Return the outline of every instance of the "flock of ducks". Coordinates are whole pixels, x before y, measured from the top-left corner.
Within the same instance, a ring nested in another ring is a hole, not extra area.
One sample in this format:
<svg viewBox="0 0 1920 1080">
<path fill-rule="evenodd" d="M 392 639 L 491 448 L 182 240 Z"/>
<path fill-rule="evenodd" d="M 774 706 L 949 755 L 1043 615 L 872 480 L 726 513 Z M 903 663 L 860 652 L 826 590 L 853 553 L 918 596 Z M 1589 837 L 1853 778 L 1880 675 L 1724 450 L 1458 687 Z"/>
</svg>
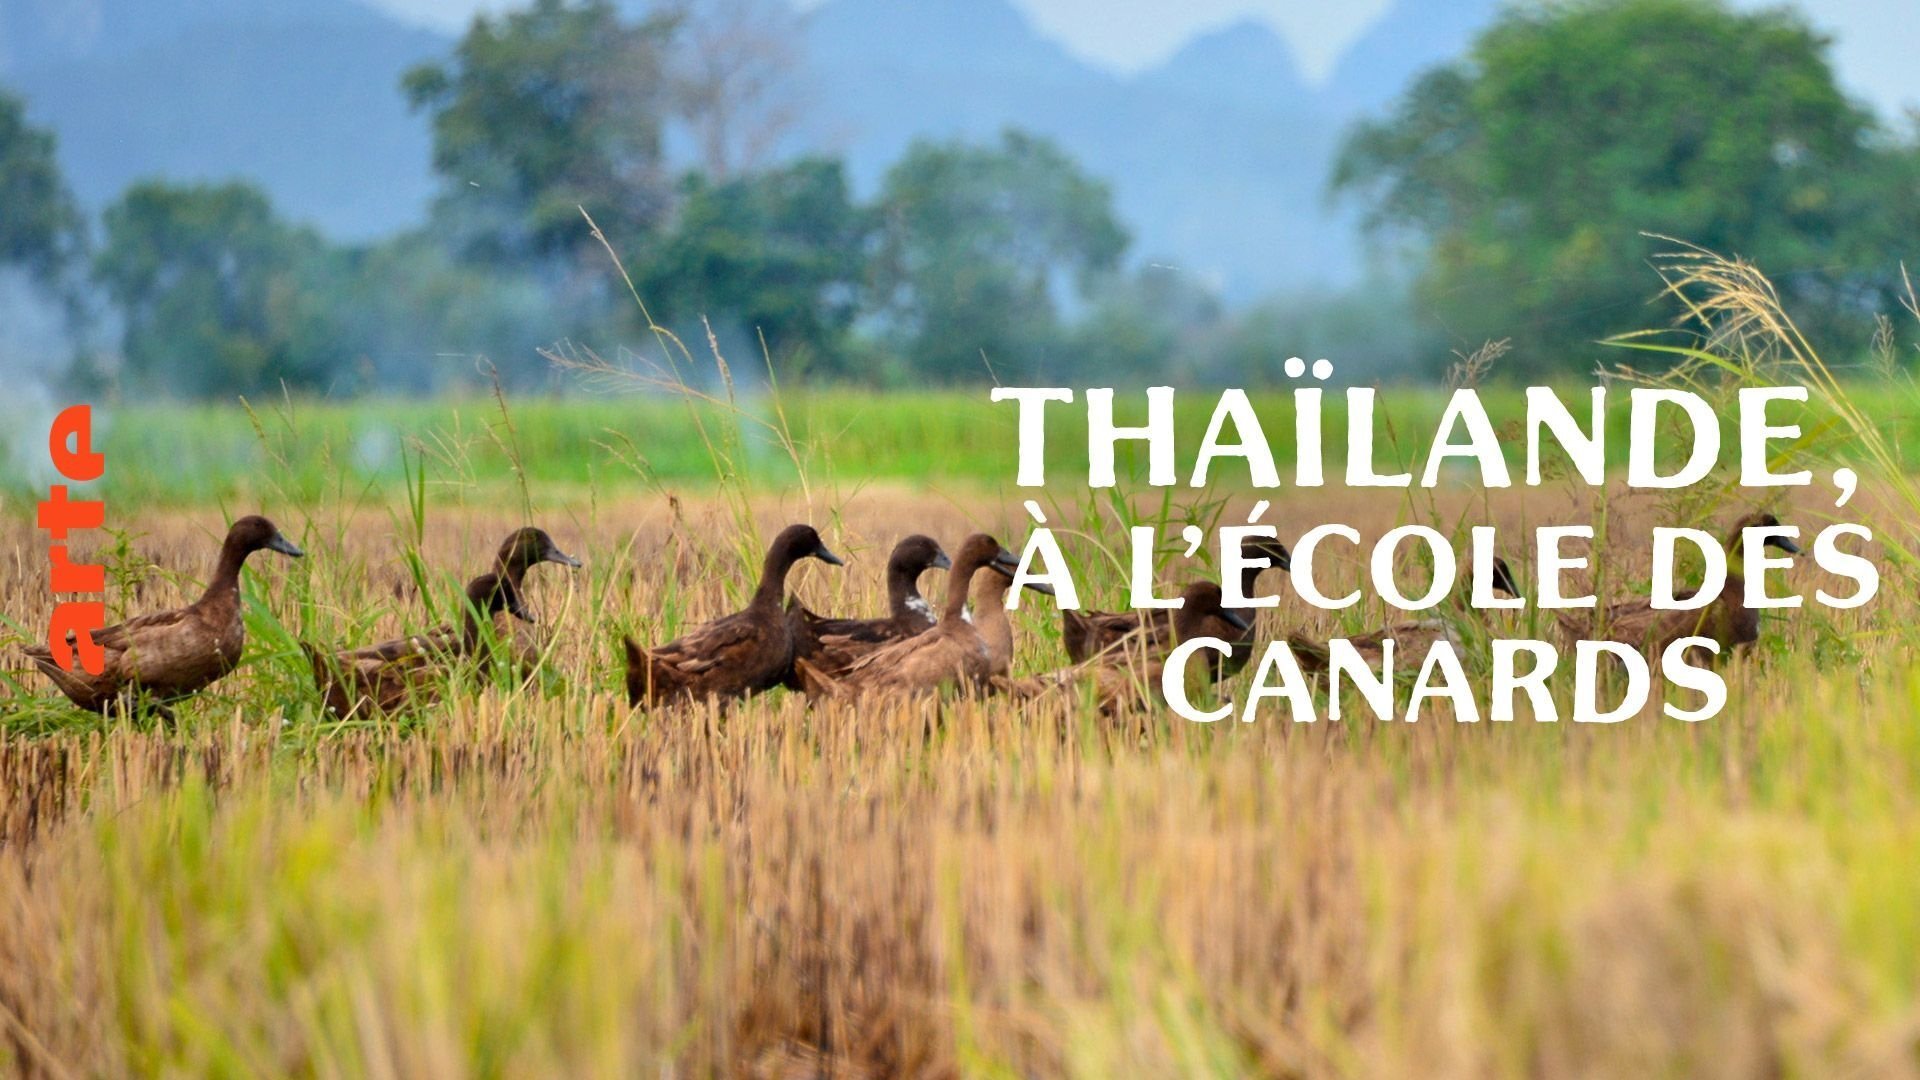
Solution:
<svg viewBox="0 0 1920 1080">
<path fill-rule="evenodd" d="M 1244 667 L 1257 646 L 1254 610 L 1228 608 L 1219 584 L 1200 580 L 1184 588 L 1182 607 L 1141 612 L 1062 612 L 1063 639 L 1071 664 L 1057 671 L 1022 678 L 1010 675 L 1015 643 L 1005 604 L 1018 560 L 990 534 L 971 534 L 951 559 L 935 539 L 915 534 L 898 542 L 887 563 L 888 612 L 870 619 L 819 616 L 787 593 L 787 577 L 802 559 L 844 566 L 810 525 L 791 525 L 776 536 L 767 551 L 757 588 L 746 607 L 650 649 L 624 637 L 628 704 L 652 708 L 706 700 L 733 701 L 785 685 L 815 699 L 929 693 L 952 687 L 1024 700 L 1088 689 L 1104 711 L 1152 695 L 1173 645 L 1196 636 L 1220 637 L 1234 647 L 1210 666 L 1213 679 L 1227 679 Z M 324 708 L 339 717 L 387 714 L 439 701 L 456 666 L 504 661 L 519 678 L 531 677 L 549 645 L 522 591 L 527 573 L 541 563 L 580 567 L 544 530 L 527 526 L 506 537 L 488 571 L 466 583 L 461 622 L 426 633 L 341 651 L 302 642 Z M 24 652 L 76 706 L 104 713 L 116 706 L 160 712 L 229 674 L 240 662 L 245 636 L 238 578 L 249 556 L 263 550 L 297 558 L 304 554 L 265 517 L 247 516 L 232 524 L 205 592 L 186 607 L 143 615 L 92 634 L 106 658 L 100 674 L 63 670 L 44 646 Z M 1679 637 L 1706 636 L 1733 650 L 1758 640 L 1759 614 L 1745 606 L 1743 582 L 1732 573 L 1718 598 L 1700 610 L 1658 611 L 1647 598 L 1612 604 L 1601 612 L 1555 612 L 1567 639 L 1601 637 L 1658 654 Z M 1440 640 L 1457 640 L 1452 620 L 1406 622 L 1348 638 L 1375 665 L 1386 641 L 1393 640 L 1400 666 L 1415 665 Z M 1275 540 L 1250 541 L 1240 595 L 1255 596 L 1258 576 L 1268 569 L 1290 570 L 1289 551 Z M 1294 635 L 1287 639 L 1304 670 L 1325 669 L 1326 643 Z M 1726 543 L 1736 567 L 1745 528 L 1780 524 L 1772 514 L 1751 514 L 1736 524 Z M 939 609 L 920 594 L 919 578 L 934 569 L 948 571 Z M 1495 559 L 1492 587 L 1500 593 L 1520 595 L 1505 559 Z M 1775 536 L 1768 544 L 1798 555 L 1792 541 Z"/>
</svg>

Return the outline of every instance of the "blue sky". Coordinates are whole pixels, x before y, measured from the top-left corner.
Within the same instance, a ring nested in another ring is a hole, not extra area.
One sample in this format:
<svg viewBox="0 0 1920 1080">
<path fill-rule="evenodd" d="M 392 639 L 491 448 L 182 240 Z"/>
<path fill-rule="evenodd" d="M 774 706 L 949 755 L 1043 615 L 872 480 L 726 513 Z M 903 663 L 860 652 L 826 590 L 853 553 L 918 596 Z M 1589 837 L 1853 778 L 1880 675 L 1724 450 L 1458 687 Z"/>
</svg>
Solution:
<svg viewBox="0 0 1920 1080">
<path fill-rule="evenodd" d="M 1084 0 L 1014 0 L 1042 31 L 1086 59 L 1117 71 L 1139 70 L 1164 58 L 1195 35 L 1247 17 L 1272 24 L 1291 44 L 1310 77 L 1322 75 L 1345 47 L 1383 14 L 1390 0 Z M 1802 0 L 1800 6 L 1838 38 L 1836 55 L 1844 80 L 1884 109 L 1906 104 L 1920 106 L 1920 75 L 1912 58 L 1920 55 L 1920 0 Z M 462 25 L 477 9 L 502 7 L 502 0 L 369 0 L 375 4 L 413 20 L 450 29 Z M 1735 0 L 1743 6 L 1766 6 L 1773 0 Z"/>
</svg>

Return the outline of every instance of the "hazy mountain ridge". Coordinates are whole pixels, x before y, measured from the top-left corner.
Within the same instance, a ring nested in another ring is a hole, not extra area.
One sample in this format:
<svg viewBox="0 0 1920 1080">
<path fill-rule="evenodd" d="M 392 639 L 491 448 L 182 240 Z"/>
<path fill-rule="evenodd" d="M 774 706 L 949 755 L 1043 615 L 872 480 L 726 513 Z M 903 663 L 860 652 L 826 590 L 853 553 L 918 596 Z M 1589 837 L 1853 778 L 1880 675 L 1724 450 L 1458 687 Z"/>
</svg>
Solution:
<svg viewBox="0 0 1920 1080">
<path fill-rule="evenodd" d="M 1402 0 L 1386 22 L 1343 60 L 1324 91 L 1309 86 L 1287 44 L 1265 25 L 1246 21 L 1197 37 L 1154 70 L 1126 79 L 1087 65 L 1038 32 L 1008 0 L 829 0 L 804 18 L 806 122 L 787 142 L 788 150 L 842 153 L 865 191 L 915 138 L 988 138 L 1015 124 L 1050 136 L 1112 185 L 1141 257 L 1177 263 L 1235 299 L 1351 277 L 1359 261 L 1352 230 L 1326 209 L 1323 178 L 1339 133 L 1355 109 L 1388 100 L 1412 71 L 1445 55 L 1493 10 L 1496 0 Z M 240 175 L 264 184 L 284 212 L 340 238 L 369 238 L 422 222 L 433 188 L 427 123 L 408 111 L 397 86 L 403 71 L 445 52 L 452 42 L 353 0 L 0 0 L 0 79 L 27 94 L 31 114 L 57 131 L 69 176 L 85 202 L 97 208 L 138 178 L 213 179 Z M 1411 23 L 1423 41 L 1403 40 Z"/>
</svg>

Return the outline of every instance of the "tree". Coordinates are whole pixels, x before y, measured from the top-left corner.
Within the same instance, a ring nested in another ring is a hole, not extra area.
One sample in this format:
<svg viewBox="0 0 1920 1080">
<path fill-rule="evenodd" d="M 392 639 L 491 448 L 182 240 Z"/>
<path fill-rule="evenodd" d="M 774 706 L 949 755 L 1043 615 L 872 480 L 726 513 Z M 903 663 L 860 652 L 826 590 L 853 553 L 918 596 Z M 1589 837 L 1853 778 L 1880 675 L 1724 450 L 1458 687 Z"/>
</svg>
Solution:
<svg viewBox="0 0 1920 1080">
<path fill-rule="evenodd" d="M 980 374 L 982 354 L 1001 371 L 1033 376 L 1060 362 L 1061 302 L 1088 298 L 1102 276 L 1116 268 L 1129 240 L 1113 213 L 1110 189 L 1087 175 L 1051 141 L 1011 130 L 992 146 L 917 142 L 885 176 L 879 201 L 884 238 L 878 268 L 881 303 L 909 366 L 918 374 L 948 382 Z"/>
<path fill-rule="evenodd" d="M 60 173 L 52 134 L 28 124 L 21 101 L 0 91 L 0 208 L 0 267 L 20 268 L 42 285 L 57 289 L 84 249 L 86 224 Z"/>
<path fill-rule="evenodd" d="M 696 0 L 677 13 L 678 38 L 672 76 L 679 113 L 690 136 L 702 171 L 716 182 L 767 166 L 778 146 L 799 120 L 805 103 L 798 76 L 802 65 L 799 45 L 803 32 L 798 14 L 786 0 Z"/>
<path fill-rule="evenodd" d="M 761 337 L 789 368 L 819 374 L 846 374 L 847 336 L 860 306 L 871 216 L 853 204 L 842 164 L 813 158 L 718 184 L 695 174 L 685 182 L 674 224 L 645 261 L 642 292 L 654 306 L 653 317 L 687 335 L 704 316 L 713 324 L 727 346 L 745 345 L 757 360 Z"/>
<path fill-rule="evenodd" d="M 436 223 L 461 252 L 499 264 L 539 259 L 561 272 L 569 271 L 591 235 L 579 211 L 584 208 L 615 243 L 637 243 L 658 224 L 667 206 L 668 187 L 661 173 L 661 127 L 668 103 L 664 53 L 671 20 L 624 23 L 607 0 L 538 0 L 530 7 L 495 18 L 477 17 L 447 64 L 425 64 L 406 75 L 404 88 L 412 104 L 432 116 L 434 165 L 445 185 L 436 205 Z"/>
<path fill-rule="evenodd" d="M 95 263 L 95 279 L 122 312 L 127 374 L 143 387 L 189 397 L 254 392 L 279 387 L 316 388 L 349 359 L 327 311 L 322 284 L 331 277 L 328 250 L 312 232 L 282 223 L 261 191 L 243 184 L 178 186 L 149 181 L 134 186 L 104 212 L 105 244 Z"/>
<path fill-rule="evenodd" d="M 1807 294 L 1821 293 L 1856 221 L 1842 192 L 1851 180 L 1874 171 L 1873 118 L 1838 89 L 1822 39 L 1792 10 L 1734 13 L 1716 0 L 1578 0 L 1574 3 L 1512 9 L 1479 39 L 1467 58 L 1421 77 L 1390 117 L 1356 127 L 1337 161 L 1332 186 L 1368 198 L 1375 233 L 1413 235 L 1424 249 L 1416 302 L 1434 315 L 1457 348 L 1509 336 L 1524 367 L 1564 370 L 1569 354 L 1606 335 L 1645 326 L 1656 290 L 1645 261 L 1660 244 L 1640 235 L 1651 231 L 1749 257 L 1789 282 L 1806 276 Z"/>
</svg>

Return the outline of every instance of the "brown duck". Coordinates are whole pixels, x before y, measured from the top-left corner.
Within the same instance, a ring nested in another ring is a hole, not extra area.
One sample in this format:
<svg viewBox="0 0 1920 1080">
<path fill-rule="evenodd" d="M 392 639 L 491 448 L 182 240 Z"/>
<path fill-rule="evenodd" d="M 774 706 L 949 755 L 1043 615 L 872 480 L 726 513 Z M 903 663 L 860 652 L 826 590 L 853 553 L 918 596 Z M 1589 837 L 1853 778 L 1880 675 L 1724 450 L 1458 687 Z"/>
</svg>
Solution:
<svg viewBox="0 0 1920 1080">
<path fill-rule="evenodd" d="M 1240 611 L 1223 607 L 1224 592 L 1216 582 L 1198 581 L 1183 589 L 1181 607 L 1165 612 L 1171 617 L 1168 633 L 1158 634 L 1147 628 L 1118 639 L 1088 659 L 1064 669 L 1038 676 L 996 682 L 997 686 L 1015 698 L 1030 699 L 1092 683 L 1094 698 L 1103 712 L 1113 712 L 1124 704 L 1141 702 L 1143 689 L 1157 701 L 1166 659 L 1178 642 L 1198 637 L 1217 637 L 1230 642 L 1241 640 L 1252 630 L 1252 620 Z"/>
<path fill-rule="evenodd" d="M 976 584 L 972 590 L 971 610 L 968 615 L 987 647 L 989 678 L 1006 677 L 1010 671 L 1014 648 L 1012 625 L 1007 613 L 1005 598 L 1013 583 L 1013 568 L 996 561 L 986 568 L 992 572 L 976 574 Z M 1024 585 L 1026 589 L 1048 596 L 1056 594 L 1054 588 L 1046 583 L 1031 582 Z"/>
<path fill-rule="evenodd" d="M 28 647 L 24 653 L 76 706 L 103 713 L 117 702 L 132 706 L 142 702 L 166 716 L 168 703 L 193 694 L 232 671 L 240 663 L 245 637 L 239 582 L 241 570 L 250 554 L 264 549 L 295 557 L 304 555 L 267 518 L 255 515 L 239 518 L 231 527 L 223 543 L 214 575 L 200 598 L 186 607 L 143 615 L 93 633 L 92 639 L 105 653 L 103 671 L 95 676 L 78 667 L 72 672 L 61 669 L 45 646 Z"/>
<path fill-rule="evenodd" d="M 486 661 L 480 622 L 503 612 L 525 621 L 532 621 L 517 594 L 499 575 L 489 573 L 471 580 L 464 590 L 465 608 L 460 627 L 445 626 L 430 632 L 329 655 L 310 643 L 302 642 L 326 710 L 343 719 L 358 715 L 394 713 L 410 706 L 424 706 L 438 701 L 452 668 L 466 660 Z"/>
<path fill-rule="evenodd" d="M 792 607 L 798 635 L 796 655 L 818 670 L 833 675 L 842 673 L 860 658 L 888 644 L 925 632 L 934 626 L 938 618 L 918 589 L 918 578 L 929 569 L 951 569 L 951 560 L 935 540 L 922 534 L 903 538 L 891 552 L 886 573 L 890 614 L 877 619 L 823 618 L 796 601 Z M 788 684 L 800 689 L 797 677 Z"/>
<path fill-rule="evenodd" d="M 1394 641 L 1395 672 L 1409 674 L 1418 672 L 1433 648 L 1443 640 L 1459 649 L 1462 642 L 1453 620 L 1445 618 L 1431 618 L 1401 623 L 1360 635 L 1344 635 L 1367 665 L 1377 670 L 1383 665 L 1385 657 L 1384 642 Z M 1330 669 L 1329 643 L 1294 634 L 1288 636 L 1288 643 L 1302 670 L 1309 673 L 1324 673 Z M 1495 593 L 1505 596 L 1520 596 L 1517 584 L 1505 559 L 1495 556 L 1491 584 Z"/>
<path fill-rule="evenodd" d="M 627 687 L 629 704 L 656 706 L 678 701 L 712 698 L 731 700 L 778 686 L 793 666 L 796 643 L 795 622 L 783 608 L 788 573 L 799 560 L 813 557 L 837 567 L 845 564 L 826 547 L 813 527 L 795 524 L 780 532 L 768 550 L 757 590 L 746 609 L 705 624 L 667 644 L 644 650 L 630 638 L 623 639 L 627 663 Z"/>
<path fill-rule="evenodd" d="M 874 693 L 906 693 L 932 691 L 954 684 L 969 688 L 981 687 L 992 676 L 994 652 L 978 626 L 966 617 L 969 592 L 977 572 L 990 566 L 1017 567 L 1018 559 L 991 536 L 983 533 L 967 538 L 948 576 L 946 594 L 938 623 L 931 630 L 885 646 L 865 656 L 837 678 L 820 671 L 804 660 L 795 663 L 796 673 L 809 697 L 838 696 L 848 697 Z"/>
<path fill-rule="evenodd" d="M 1063 642 L 1070 660 L 1078 664 L 1087 660 L 1144 628 L 1150 639 L 1170 645 L 1177 612 L 1187 610 L 1184 606 L 1178 609 L 1154 609 L 1144 612 L 1062 612 Z M 1244 668 L 1253 650 L 1256 607 L 1233 609 L 1240 619 L 1232 626 L 1223 617 L 1198 630 L 1199 636 L 1217 637 L 1235 644 L 1231 655 L 1211 654 L 1214 677 L 1227 678 Z M 1290 553 L 1284 545 L 1271 538 L 1256 538 L 1242 544 L 1243 557 L 1268 559 L 1268 566 L 1247 566 L 1242 569 L 1241 596 L 1253 596 L 1259 576 L 1268 569 L 1290 570 Z"/>
<path fill-rule="evenodd" d="M 498 548 L 493 570 L 507 589 L 511 590 L 520 606 L 525 609 L 523 586 L 527 572 L 535 565 L 548 562 L 575 569 L 582 565 L 579 559 L 560 550 L 545 530 L 530 526 L 515 530 Z M 529 618 L 505 618 L 506 625 L 495 625 L 507 648 L 513 669 L 520 678 L 529 677 L 538 666 L 548 647 L 548 634 L 531 616 L 531 609 L 527 609 Z"/>
<path fill-rule="evenodd" d="M 1690 636 L 1710 637 L 1721 645 L 1723 657 L 1728 650 L 1742 651 L 1759 639 L 1760 613 L 1746 605 L 1744 580 L 1737 568 L 1743 564 L 1745 529 L 1752 527 L 1779 527 L 1781 521 L 1771 513 L 1752 513 L 1737 521 L 1724 542 L 1730 568 L 1722 591 L 1710 604 L 1695 610 L 1656 610 L 1648 596 L 1609 605 L 1600 624 L 1600 637 L 1639 648 L 1649 656 L 1657 659 L 1673 641 Z M 1554 612 L 1565 642 L 1596 638 L 1593 615 L 1589 612 L 1561 610 Z M 1767 538 L 1764 545 L 1794 556 L 1803 552 L 1790 538 L 1775 535 Z M 1682 594 L 1682 599 L 1697 595 L 1698 588 Z"/>
</svg>

